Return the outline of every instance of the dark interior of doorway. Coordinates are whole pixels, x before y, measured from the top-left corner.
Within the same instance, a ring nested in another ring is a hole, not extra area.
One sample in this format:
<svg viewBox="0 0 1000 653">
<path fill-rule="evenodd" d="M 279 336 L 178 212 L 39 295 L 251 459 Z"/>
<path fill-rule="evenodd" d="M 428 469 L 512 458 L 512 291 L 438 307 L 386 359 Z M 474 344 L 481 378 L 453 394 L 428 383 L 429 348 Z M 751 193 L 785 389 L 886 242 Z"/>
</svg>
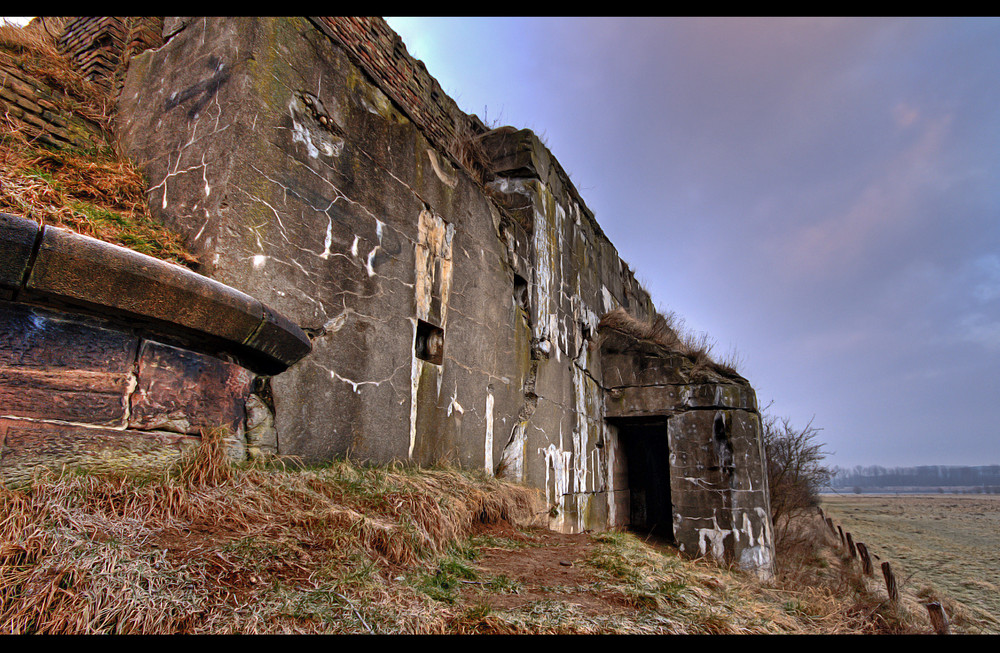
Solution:
<svg viewBox="0 0 1000 653">
<path fill-rule="evenodd" d="M 617 421 L 618 437 L 625 455 L 625 464 L 630 494 L 630 525 L 632 530 L 653 535 L 661 541 L 673 542 L 673 512 L 670 485 L 670 461 L 666 418 L 650 419 L 633 419 Z"/>
</svg>

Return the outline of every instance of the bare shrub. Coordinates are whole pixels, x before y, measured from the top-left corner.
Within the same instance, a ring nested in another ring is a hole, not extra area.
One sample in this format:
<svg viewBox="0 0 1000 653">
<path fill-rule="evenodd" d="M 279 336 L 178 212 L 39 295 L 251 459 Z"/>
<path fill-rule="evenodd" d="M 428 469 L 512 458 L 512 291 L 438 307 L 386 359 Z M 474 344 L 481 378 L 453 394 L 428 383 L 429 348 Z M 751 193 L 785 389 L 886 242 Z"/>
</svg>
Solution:
<svg viewBox="0 0 1000 653">
<path fill-rule="evenodd" d="M 790 419 L 763 415 L 762 424 L 771 506 L 772 520 L 775 529 L 776 543 L 789 533 L 789 525 L 794 517 L 816 509 L 819 504 L 819 492 L 832 479 L 832 471 L 822 463 L 828 452 L 823 449 L 825 445 L 817 440 L 820 429 L 813 426 L 812 420 L 802 429 L 793 426 Z"/>
</svg>

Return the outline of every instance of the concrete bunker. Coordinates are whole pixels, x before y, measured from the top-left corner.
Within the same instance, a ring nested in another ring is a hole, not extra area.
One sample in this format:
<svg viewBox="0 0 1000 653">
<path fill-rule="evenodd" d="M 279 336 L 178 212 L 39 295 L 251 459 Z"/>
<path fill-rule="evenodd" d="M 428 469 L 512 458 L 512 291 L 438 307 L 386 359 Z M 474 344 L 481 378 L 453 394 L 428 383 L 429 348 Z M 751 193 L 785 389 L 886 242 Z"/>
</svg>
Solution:
<svg viewBox="0 0 1000 653">
<path fill-rule="evenodd" d="M 768 570 L 771 563 L 771 536 L 762 444 L 759 437 L 760 421 L 755 395 L 747 381 L 730 369 L 714 364 L 682 342 L 662 321 L 644 322 L 619 309 L 602 317 L 599 331 L 602 377 L 605 390 L 605 418 L 617 433 L 620 461 L 616 461 L 620 483 L 628 489 L 629 526 L 669 537 L 682 551 L 712 557 L 749 568 Z"/>
<path fill-rule="evenodd" d="M 614 248 L 558 161 L 530 130 L 489 127 L 459 109 L 381 19 L 352 17 L 167 19 L 156 48 L 130 58 L 117 100 L 116 137 L 150 179 L 149 200 L 156 219 L 181 233 L 208 275 L 275 308 L 312 337 L 313 352 L 267 383 L 276 452 L 319 462 L 341 455 L 372 462 L 406 460 L 425 465 L 444 459 L 539 488 L 549 505 L 549 527 L 571 533 L 634 525 L 667 532 L 680 550 L 735 561 L 766 575 L 771 567 L 770 520 L 756 400 L 748 382 L 643 336 L 599 325 L 600 317 L 619 310 L 648 325 L 658 318 L 652 299 Z"/>
</svg>

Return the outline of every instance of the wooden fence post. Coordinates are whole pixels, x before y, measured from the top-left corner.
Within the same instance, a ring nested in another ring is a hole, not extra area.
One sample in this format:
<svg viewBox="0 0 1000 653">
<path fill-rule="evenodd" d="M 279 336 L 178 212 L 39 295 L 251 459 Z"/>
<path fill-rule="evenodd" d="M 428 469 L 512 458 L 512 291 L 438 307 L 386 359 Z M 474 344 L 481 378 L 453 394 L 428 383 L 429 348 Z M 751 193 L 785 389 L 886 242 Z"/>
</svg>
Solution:
<svg viewBox="0 0 1000 653">
<path fill-rule="evenodd" d="M 933 602 L 924 604 L 928 611 L 932 625 L 936 634 L 950 634 L 950 625 L 946 614 L 940 602 Z"/>
<path fill-rule="evenodd" d="M 858 557 L 852 535 L 850 532 L 846 532 L 846 537 L 849 551 L 852 559 Z"/>
<path fill-rule="evenodd" d="M 843 545 L 846 549 L 846 541 L 845 534 L 841 526 L 838 523 L 837 527 L 841 541 L 842 547 Z"/>
<path fill-rule="evenodd" d="M 894 602 L 894 603 L 898 601 L 898 592 L 895 578 L 889 562 L 885 561 L 881 565 L 890 601 Z"/>
<path fill-rule="evenodd" d="M 865 575 L 872 575 L 873 569 L 871 559 L 866 545 L 860 541 L 856 543 L 857 550 L 862 562 L 862 570 Z"/>
<path fill-rule="evenodd" d="M 830 517 L 826 517 L 825 520 L 831 532 L 835 535 L 836 535 L 836 530 L 833 523 L 832 519 Z"/>
</svg>

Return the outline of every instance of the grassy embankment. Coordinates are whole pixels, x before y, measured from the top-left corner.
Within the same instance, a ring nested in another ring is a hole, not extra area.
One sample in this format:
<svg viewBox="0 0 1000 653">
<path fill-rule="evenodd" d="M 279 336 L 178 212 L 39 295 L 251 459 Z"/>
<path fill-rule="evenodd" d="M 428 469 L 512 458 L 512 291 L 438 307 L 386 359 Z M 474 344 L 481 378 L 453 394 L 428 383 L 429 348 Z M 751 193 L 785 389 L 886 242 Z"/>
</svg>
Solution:
<svg viewBox="0 0 1000 653">
<path fill-rule="evenodd" d="M 929 628 L 919 610 L 893 607 L 812 530 L 783 558 L 778 581 L 764 585 L 748 575 L 684 557 L 672 548 L 650 545 L 630 533 L 560 535 L 532 526 L 544 512 L 536 492 L 475 473 L 398 466 L 364 467 L 342 461 L 318 468 L 234 467 L 225 461 L 217 436 L 208 434 L 196 454 L 160 478 L 140 478 L 41 473 L 29 487 L 0 489 L 0 631 L 10 633 L 791 633 L 927 632 Z"/>
</svg>

